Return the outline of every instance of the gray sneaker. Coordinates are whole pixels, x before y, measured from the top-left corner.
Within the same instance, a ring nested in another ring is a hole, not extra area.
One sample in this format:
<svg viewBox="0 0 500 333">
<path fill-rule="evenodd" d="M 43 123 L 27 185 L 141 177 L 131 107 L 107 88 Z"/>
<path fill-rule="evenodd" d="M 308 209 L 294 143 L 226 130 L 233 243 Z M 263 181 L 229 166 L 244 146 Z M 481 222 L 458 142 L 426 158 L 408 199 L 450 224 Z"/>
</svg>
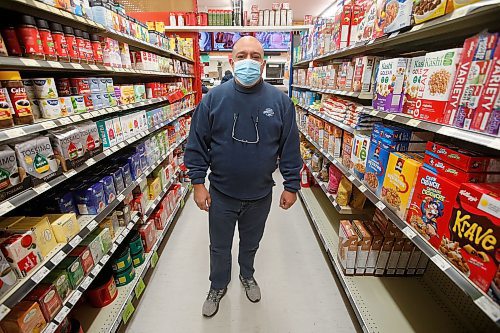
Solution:
<svg viewBox="0 0 500 333">
<path fill-rule="evenodd" d="M 227 288 L 221 289 L 213 289 L 211 288 L 208 293 L 207 297 L 204 303 L 202 308 L 202 312 L 203 316 L 208 317 L 212 317 L 218 312 L 219 306 L 220 301 L 225 294 L 226 294 Z"/>
<path fill-rule="evenodd" d="M 247 298 L 252 302 L 255 303 L 259 302 L 261 299 L 261 292 L 256 280 L 252 277 L 247 279 L 243 278 L 240 274 L 240 280 L 245 289 Z"/>
</svg>

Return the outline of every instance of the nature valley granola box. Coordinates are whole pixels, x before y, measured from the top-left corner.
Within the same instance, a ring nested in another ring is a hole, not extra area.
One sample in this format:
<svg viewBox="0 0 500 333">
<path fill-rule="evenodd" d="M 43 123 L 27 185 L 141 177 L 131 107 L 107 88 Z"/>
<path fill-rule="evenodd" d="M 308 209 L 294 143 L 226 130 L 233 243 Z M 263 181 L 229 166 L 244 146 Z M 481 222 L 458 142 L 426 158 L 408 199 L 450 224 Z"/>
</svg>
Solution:
<svg viewBox="0 0 500 333">
<path fill-rule="evenodd" d="M 454 48 L 445 50 L 427 53 L 425 57 L 425 62 L 422 71 L 420 89 L 418 94 L 420 98 L 415 105 L 413 117 L 432 122 L 441 122 L 443 118 L 445 108 L 450 95 L 458 63 L 463 48 Z"/>
<path fill-rule="evenodd" d="M 448 232 L 443 238 L 438 250 L 446 256 L 451 262 L 482 290 L 498 297 L 500 291 L 494 279 L 498 269 L 499 261 L 498 252 L 500 248 L 498 241 L 500 234 L 500 218 L 498 214 L 500 210 L 500 183 L 480 184 L 465 183 L 461 185 L 457 200 L 454 206 L 448 228 Z"/>
<path fill-rule="evenodd" d="M 392 152 L 389 157 L 387 168 L 381 192 L 383 201 L 403 220 L 405 219 L 412 192 L 421 163 L 418 161 L 411 158 L 407 155 L 399 152 Z"/>
</svg>

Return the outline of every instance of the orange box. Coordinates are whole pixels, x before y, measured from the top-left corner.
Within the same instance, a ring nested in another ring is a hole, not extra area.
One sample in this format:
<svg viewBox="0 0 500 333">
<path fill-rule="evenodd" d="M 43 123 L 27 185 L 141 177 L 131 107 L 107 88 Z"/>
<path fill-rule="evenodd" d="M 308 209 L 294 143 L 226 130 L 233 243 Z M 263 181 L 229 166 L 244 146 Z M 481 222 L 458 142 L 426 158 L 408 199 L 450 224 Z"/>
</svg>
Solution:
<svg viewBox="0 0 500 333">
<path fill-rule="evenodd" d="M 46 325 L 46 322 L 38 303 L 29 301 L 22 301 L 16 305 L 0 323 L 0 324 L 5 331 L 11 333 L 36 333 L 41 332 Z"/>
<path fill-rule="evenodd" d="M 364 275 L 366 271 L 366 267 L 368 258 L 370 252 L 372 241 L 372 236 L 370 232 L 365 227 L 363 222 L 359 220 L 353 220 L 353 226 L 358 236 L 358 241 L 356 258 L 355 273 L 357 275 Z"/>
</svg>

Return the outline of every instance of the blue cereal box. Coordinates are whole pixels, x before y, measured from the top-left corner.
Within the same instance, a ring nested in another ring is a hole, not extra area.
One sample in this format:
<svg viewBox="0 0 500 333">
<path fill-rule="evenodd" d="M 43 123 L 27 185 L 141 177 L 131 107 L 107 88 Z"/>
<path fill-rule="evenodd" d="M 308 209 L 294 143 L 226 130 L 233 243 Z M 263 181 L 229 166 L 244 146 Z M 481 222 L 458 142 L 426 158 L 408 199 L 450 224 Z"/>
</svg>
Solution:
<svg viewBox="0 0 500 333">
<path fill-rule="evenodd" d="M 386 168 L 391 150 L 385 149 L 382 147 L 384 146 L 381 141 L 377 141 L 372 139 L 368 153 L 366 164 L 366 170 L 364 176 L 364 183 L 378 196 L 380 196 L 382 188 L 383 181 L 385 176 Z"/>
</svg>

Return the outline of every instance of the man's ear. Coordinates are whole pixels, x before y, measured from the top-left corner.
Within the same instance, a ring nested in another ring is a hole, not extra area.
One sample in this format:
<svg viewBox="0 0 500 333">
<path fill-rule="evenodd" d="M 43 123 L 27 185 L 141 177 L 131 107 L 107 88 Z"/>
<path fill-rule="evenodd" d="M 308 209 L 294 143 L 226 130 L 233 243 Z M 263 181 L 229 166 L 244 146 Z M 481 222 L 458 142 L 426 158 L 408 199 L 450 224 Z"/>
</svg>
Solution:
<svg viewBox="0 0 500 333">
<path fill-rule="evenodd" d="M 266 63 L 266 60 L 263 60 L 261 67 L 261 73 L 263 73 Z"/>
</svg>

